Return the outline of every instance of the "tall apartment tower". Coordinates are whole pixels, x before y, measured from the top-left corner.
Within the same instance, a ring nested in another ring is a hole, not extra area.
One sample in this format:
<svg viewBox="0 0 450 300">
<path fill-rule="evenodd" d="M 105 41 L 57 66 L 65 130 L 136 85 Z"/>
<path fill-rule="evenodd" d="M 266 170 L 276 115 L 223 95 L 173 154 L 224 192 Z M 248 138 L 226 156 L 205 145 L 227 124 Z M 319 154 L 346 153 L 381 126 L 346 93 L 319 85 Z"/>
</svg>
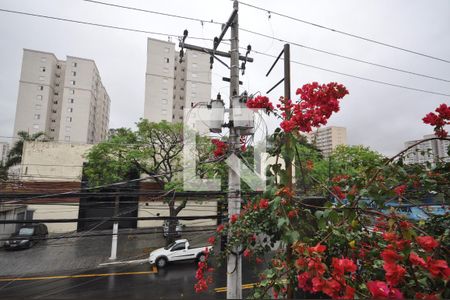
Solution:
<svg viewBox="0 0 450 300">
<path fill-rule="evenodd" d="M 152 122 L 166 121 L 175 123 L 179 122 L 183 122 L 183 109 L 191 107 L 197 103 L 205 103 L 210 101 L 211 97 L 211 72 L 210 68 L 209 55 L 198 51 L 186 50 L 180 64 L 179 53 L 175 52 L 175 43 L 148 38 L 147 45 L 147 56 L 146 77 L 145 96 L 144 117 Z"/>
<path fill-rule="evenodd" d="M 431 140 L 415 146 L 407 151 L 404 160 L 406 164 L 421 164 L 430 163 L 433 165 L 437 160 L 441 160 L 445 162 L 450 162 L 450 157 L 447 152 L 450 146 L 450 142 L 446 140 Z M 411 147 L 415 144 L 421 140 L 414 140 L 405 142 L 405 148 Z M 437 137 L 433 134 L 429 135 L 425 135 L 422 139 L 427 139 Z"/>
<path fill-rule="evenodd" d="M 5 142 L 0 142 L 0 164 L 2 164 L 6 163 L 7 157 L 9 150 L 9 143 Z"/>
<path fill-rule="evenodd" d="M 327 157 L 338 145 L 347 145 L 347 133 L 345 127 L 330 126 L 328 127 L 319 128 L 316 132 L 311 133 L 308 138 L 309 138 L 310 142 L 314 143 L 319 150 L 321 150 L 322 154 Z"/>
<path fill-rule="evenodd" d="M 42 131 L 52 140 L 79 143 L 97 143 L 106 139 L 109 123 L 110 99 L 103 85 L 95 62 L 89 59 L 67 56 L 66 61 L 58 60 L 53 53 L 24 49 L 14 129 L 14 137 L 18 131 L 26 131 L 31 134 Z"/>
</svg>

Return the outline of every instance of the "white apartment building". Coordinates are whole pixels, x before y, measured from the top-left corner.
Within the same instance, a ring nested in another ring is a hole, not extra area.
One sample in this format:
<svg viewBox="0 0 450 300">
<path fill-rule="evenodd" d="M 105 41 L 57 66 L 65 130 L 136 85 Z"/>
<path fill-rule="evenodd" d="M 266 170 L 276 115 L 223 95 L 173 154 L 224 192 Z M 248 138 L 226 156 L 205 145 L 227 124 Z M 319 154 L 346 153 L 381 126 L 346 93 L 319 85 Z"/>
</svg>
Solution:
<svg viewBox="0 0 450 300">
<path fill-rule="evenodd" d="M 109 123 L 110 99 L 102 83 L 97 66 L 93 60 L 70 56 L 64 61 L 57 58 L 53 53 L 24 49 L 14 129 L 14 137 L 18 131 L 26 131 L 31 134 L 42 131 L 52 140 L 79 143 L 96 143 L 106 139 Z"/>
<path fill-rule="evenodd" d="M 179 53 L 175 51 L 175 43 L 168 41 L 164 41 L 148 38 L 147 45 L 147 58 L 146 75 L 145 96 L 144 117 L 152 122 L 159 122 L 164 120 L 170 122 L 183 122 L 184 115 L 183 110 L 192 106 L 197 103 L 209 103 L 211 96 L 211 75 L 209 59 L 209 55 L 198 51 L 185 50 L 181 64 L 180 62 Z"/>
<path fill-rule="evenodd" d="M 4 164 L 5 162 L 6 164 L 7 157 L 9 150 L 9 143 L 5 142 L 0 142 L 0 162 Z"/>
<path fill-rule="evenodd" d="M 446 140 L 432 140 L 420 144 L 408 150 L 405 156 L 405 164 L 424 164 L 428 162 L 434 164 L 436 160 L 440 159 L 446 162 L 450 162 L 450 158 L 447 152 L 450 146 L 450 142 Z M 421 140 L 414 140 L 405 142 L 405 148 L 411 147 L 415 144 Z M 433 134 L 430 135 L 425 135 L 422 139 L 427 139 L 437 137 Z"/>
<path fill-rule="evenodd" d="M 330 126 L 326 127 L 320 128 L 316 131 L 309 134 L 308 138 L 311 143 L 315 144 L 318 149 L 321 150 L 322 154 L 326 157 L 339 145 L 347 145 L 347 133 L 345 127 Z"/>
</svg>

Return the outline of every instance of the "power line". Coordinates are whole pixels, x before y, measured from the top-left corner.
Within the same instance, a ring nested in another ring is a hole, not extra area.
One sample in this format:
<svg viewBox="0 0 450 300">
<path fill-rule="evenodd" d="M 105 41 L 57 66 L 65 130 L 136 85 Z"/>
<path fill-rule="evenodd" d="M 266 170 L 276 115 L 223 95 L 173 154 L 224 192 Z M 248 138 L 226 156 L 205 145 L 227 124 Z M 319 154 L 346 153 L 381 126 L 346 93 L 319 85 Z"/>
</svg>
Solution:
<svg viewBox="0 0 450 300">
<path fill-rule="evenodd" d="M 329 27 L 318 24 L 294 17 L 278 12 L 265 8 L 264 8 L 239 1 L 240 4 L 265 12 L 269 12 L 273 15 L 277 15 L 285 18 L 299 22 L 330 31 L 351 37 L 369 42 L 387 47 L 406 52 L 428 58 L 446 63 L 450 63 L 450 60 L 440 58 L 401 47 L 386 43 L 374 40 L 373 39 L 350 33 Z"/>
<path fill-rule="evenodd" d="M 180 37 L 180 35 L 150 31 L 125 27 L 116 26 L 112 25 L 102 24 L 90 22 L 77 20 L 51 16 L 39 14 L 31 13 L 20 11 L 10 10 L 4 9 L 0 9 L 1 12 L 5 12 L 15 14 L 24 15 L 42 18 L 60 21 L 80 24 L 100 27 L 112 29 L 122 30 L 132 32 L 144 33 L 154 35 L 167 36 L 176 37 Z M 212 41 L 212 39 L 205 38 L 199 37 L 190 37 L 190 38 L 199 40 L 203 40 Z"/>
<path fill-rule="evenodd" d="M 380 84 L 399 88 L 420 92 L 436 95 L 450 97 L 450 94 L 448 94 L 437 92 L 421 89 L 406 86 L 392 83 L 359 76 L 346 73 L 329 69 L 308 64 L 303 63 L 298 61 L 291 60 L 292 63 L 304 66 L 311 68 L 317 69 L 328 72 L 345 76 L 362 80 Z M 277 56 L 257 51 L 252 49 L 253 52 L 257 54 L 273 58 L 276 58 Z"/>
<path fill-rule="evenodd" d="M 406 70 L 388 66 L 372 62 L 351 57 L 316 48 L 304 45 L 296 42 L 290 41 L 261 33 L 246 29 L 240 27 L 240 30 L 256 35 L 264 37 L 270 39 L 282 42 L 291 44 L 295 46 L 322 53 L 354 61 L 386 69 L 404 73 L 417 76 L 436 80 L 450 83 L 450 80 L 432 76 L 414 72 Z"/>
<path fill-rule="evenodd" d="M 143 12 L 160 15 L 174 18 L 178 18 L 193 21 L 199 22 L 203 25 L 205 23 L 220 25 L 224 24 L 223 23 L 212 20 L 201 19 L 197 18 L 184 16 L 173 14 L 144 9 L 133 7 L 126 6 L 98 1 L 92 0 L 84 0 L 82 1 L 103 5 L 119 8 L 137 11 Z"/>
<path fill-rule="evenodd" d="M 195 216 L 179 216 L 173 217 L 167 216 L 145 217 L 101 217 L 79 218 L 53 219 L 45 219 L 23 220 L 0 220 L 0 224 L 22 224 L 45 223 L 67 223 L 90 222 L 95 222 L 107 220 L 108 222 L 112 222 L 117 221 L 117 222 L 124 221 L 133 221 L 164 220 L 197 220 L 212 219 L 216 219 L 221 218 L 217 215 Z"/>
<path fill-rule="evenodd" d="M 450 80 L 437 77 L 414 72 L 384 65 L 343 55 L 320 49 L 312 47 L 302 44 L 271 36 L 258 32 L 240 27 L 240 30 L 251 34 L 278 41 L 291 44 L 295 46 L 318 52 L 358 62 L 390 70 L 431 79 L 450 83 Z M 204 23 L 208 23 L 217 25 L 221 25 L 222 23 L 213 21 L 213 20 L 210 21 L 202 19 L 190 17 L 174 14 L 143 9 L 139 8 L 108 3 L 100 1 L 90 0 L 84 0 L 82 1 L 103 5 L 124 9 L 143 12 L 176 18 L 199 22 Z"/>
</svg>

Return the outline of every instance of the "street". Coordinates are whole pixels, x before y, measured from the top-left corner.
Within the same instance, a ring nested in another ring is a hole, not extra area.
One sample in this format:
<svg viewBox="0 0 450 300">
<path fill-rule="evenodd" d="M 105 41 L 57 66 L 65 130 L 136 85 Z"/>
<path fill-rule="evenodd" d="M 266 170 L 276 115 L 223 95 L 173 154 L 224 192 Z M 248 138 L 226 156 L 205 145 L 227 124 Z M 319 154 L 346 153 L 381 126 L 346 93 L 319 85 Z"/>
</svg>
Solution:
<svg viewBox="0 0 450 300">
<path fill-rule="evenodd" d="M 81 273 L 49 274 L 31 277 L 13 277 L 0 279 L 0 299 L 6 299 L 22 298 L 33 299 L 121 299 L 130 298 L 137 299 L 142 298 L 163 299 L 186 298 L 209 299 L 214 298 L 221 299 L 225 298 L 226 274 L 223 268 L 217 269 L 214 274 L 214 281 L 209 290 L 198 294 L 194 291 L 196 264 L 190 261 L 169 264 L 166 268 L 158 270 L 145 262 L 138 264 L 128 264 L 98 268 L 87 270 Z M 254 267 L 244 263 L 243 272 L 244 296 L 251 290 L 248 284 L 255 281 Z"/>
<path fill-rule="evenodd" d="M 113 298 L 117 299 L 130 298 L 157 298 L 161 299 L 188 298 L 208 299 L 213 298 L 224 298 L 226 294 L 226 272 L 224 268 L 218 268 L 214 273 L 214 282 L 208 291 L 198 294 L 194 291 L 196 264 L 191 261 L 172 263 L 165 268 L 159 270 L 147 262 L 148 254 L 151 250 L 165 245 L 165 241 L 161 234 L 138 234 L 140 230 L 134 230 L 129 232 L 125 231 L 119 237 L 118 258 L 115 262 L 109 260 L 111 241 L 111 236 L 98 236 L 44 241 L 29 249 L 16 251 L 6 251 L 0 248 L 0 299 L 15 299 L 19 298 L 38 299 L 60 299 Z M 187 232 L 182 236 L 197 245 L 205 245 L 210 232 Z M 243 266 L 243 284 L 255 283 L 255 267 L 244 261 Z M 244 293 L 250 292 L 250 285 L 245 285 Z"/>
</svg>

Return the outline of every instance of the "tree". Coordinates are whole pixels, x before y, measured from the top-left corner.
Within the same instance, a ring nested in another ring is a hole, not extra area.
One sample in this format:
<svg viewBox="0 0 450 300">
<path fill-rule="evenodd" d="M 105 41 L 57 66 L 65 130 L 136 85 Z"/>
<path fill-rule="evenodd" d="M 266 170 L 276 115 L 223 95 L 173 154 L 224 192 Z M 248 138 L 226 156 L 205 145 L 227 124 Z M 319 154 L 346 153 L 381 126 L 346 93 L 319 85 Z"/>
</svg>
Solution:
<svg viewBox="0 0 450 300">
<path fill-rule="evenodd" d="M 85 171 L 91 185 L 99 185 L 122 181 L 134 167 L 141 173 L 151 176 L 159 185 L 161 189 L 172 190 L 179 190 L 182 185 L 180 172 L 182 168 L 183 132 L 182 124 L 165 122 L 155 123 L 142 119 L 137 124 L 137 131 L 123 128 L 117 130 L 108 141 L 102 142 L 94 146 L 87 155 L 88 162 Z M 175 198 L 167 201 L 170 217 L 176 217 L 187 204 L 186 198 L 177 207 Z M 176 223 L 171 220 L 169 227 L 169 243 L 175 231 Z M 200 156 L 205 158 L 205 153 L 210 153 L 211 145 L 200 152 Z"/>
<path fill-rule="evenodd" d="M 38 132 L 31 135 L 28 132 L 24 131 L 19 131 L 17 134 L 19 140 L 14 143 L 8 154 L 6 164 L 5 162 L 5 167 L 8 169 L 13 166 L 21 163 L 22 159 L 23 147 L 25 142 L 41 140 L 39 141 L 48 141 L 48 140 L 44 132 Z"/>
<path fill-rule="evenodd" d="M 245 258 L 255 263 L 262 263 L 265 257 L 271 256 L 265 269 L 261 274 L 251 297 L 256 299 L 273 298 L 319 298 L 328 297 L 340 299 L 367 298 L 400 299 L 406 298 L 429 299 L 450 298 L 448 283 L 450 277 L 449 261 L 450 233 L 448 229 L 449 214 L 416 223 L 406 220 L 395 207 L 386 212 L 385 199 L 394 196 L 401 197 L 410 189 L 421 187 L 430 191 L 445 191 L 450 186 L 448 165 L 441 169 L 405 168 L 401 160 L 402 152 L 390 159 L 385 159 L 377 154 L 360 147 L 340 148 L 335 155 L 337 162 L 331 190 L 324 181 L 320 186 L 332 193 L 337 201 L 323 204 L 307 202 L 302 191 L 293 189 L 287 168 L 278 168 L 279 182 L 274 177 L 264 194 L 244 201 L 241 214 L 229 216 L 229 222 L 218 227 L 215 235 L 229 237 L 226 247 L 220 254 L 220 259 L 232 254 L 236 255 L 233 249 L 240 247 Z M 295 156 L 299 156 L 298 145 L 300 132 L 309 132 L 311 128 L 325 125 L 332 112 L 339 111 L 339 101 L 347 92 L 345 87 L 332 83 L 326 85 L 308 84 L 297 90 L 300 99 L 293 103 L 290 99 L 281 101 L 281 130 L 276 130 L 275 149 L 280 149 L 274 154 L 284 160 L 284 167 L 295 163 Z M 208 261 L 198 265 L 196 291 L 207 289 L 210 278 Z M 441 106 L 439 112 L 445 120 L 450 120 L 450 108 Z M 374 198 L 374 206 L 368 207 L 363 198 Z M 305 179 L 315 168 L 305 168 Z M 209 241 L 213 245 L 217 238 L 210 237 Z M 432 121 L 432 127 L 443 122 Z M 440 134 L 446 135 L 437 125 Z"/>
</svg>

